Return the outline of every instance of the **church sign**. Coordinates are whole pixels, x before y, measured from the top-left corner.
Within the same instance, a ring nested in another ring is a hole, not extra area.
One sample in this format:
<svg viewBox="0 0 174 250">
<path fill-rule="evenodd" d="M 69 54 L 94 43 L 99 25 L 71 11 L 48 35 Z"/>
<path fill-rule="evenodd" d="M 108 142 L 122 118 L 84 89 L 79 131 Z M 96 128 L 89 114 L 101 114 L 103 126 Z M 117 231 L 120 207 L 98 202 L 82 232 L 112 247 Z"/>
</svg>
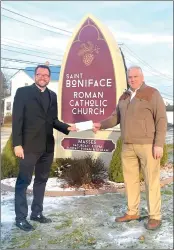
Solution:
<svg viewBox="0 0 174 250">
<path fill-rule="evenodd" d="M 114 68 L 110 51 L 107 43 L 100 30 L 91 18 L 88 18 L 81 27 L 74 39 L 68 54 L 64 70 L 62 86 L 62 101 L 61 120 L 68 123 L 72 123 L 90 120 L 97 121 L 101 120 L 109 116 L 116 106 L 116 82 Z"/>
<path fill-rule="evenodd" d="M 91 15 L 87 15 L 79 25 L 76 31 L 73 35 L 66 50 L 61 68 L 59 83 L 58 114 L 59 119 L 66 123 L 72 124 L 85 121 L 91 120 L 94 122 L 98 122 L 110 116 L 115 109 L 119 98 L 125 89 L 126 87 L 126 78 L 123 60 L 120 50 L 114 38 L 107 28 Z M 101 152 L 112 152 L 113 148 L 113 143 L 111 139 L 104 143 L 94 138 L 95 136 L 91 130 L 91 138 L 96 141 L 96 146 L 91 151 L 97 151 L 100 145 Z M 67 145 L 70 145 L 71 150 L 80 150 L 84 151 L 84 147 L 81 146 L 75 147 L 71 145 L 77 145 L 78 138 L 74 139 L 65 137 L 66 139 L 61 140 L 61 145 L 65 150 L 70 150 Z M 85 132 L 79 132 L 84 139 L 86 138 L 86 148 L 92 149 L 91 145 L 87 143 L 90 135 L 86 136 Z M 104 137 L 99 138 L 106 141 Z"/>
</svg>

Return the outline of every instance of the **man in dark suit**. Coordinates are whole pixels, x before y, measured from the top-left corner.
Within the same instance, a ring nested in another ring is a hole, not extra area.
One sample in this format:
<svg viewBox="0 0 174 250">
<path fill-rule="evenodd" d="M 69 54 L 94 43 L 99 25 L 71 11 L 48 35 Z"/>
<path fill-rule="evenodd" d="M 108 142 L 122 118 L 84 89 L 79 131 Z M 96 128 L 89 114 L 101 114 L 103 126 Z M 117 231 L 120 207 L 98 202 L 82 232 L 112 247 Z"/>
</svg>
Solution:
<svg viewBox="0 0 174 250">
<path fill-rule="evenodd" d="M 31 208 L 32 211 L 30 219 L 42 223 L 48 223 L 52 221 L 42 214 L 43 208 L 43 202 L 46 183 L 48 179 L 51 165 L 53 160 L 54 148 L 53 128 L 67 135 L 71 131 L 76 131 L 75 125 L 71 126 L 62 122 L 57 119 L 57 97 L 55 93 L 47 88 L 50 80 L 50 75 L 51 73 L 49 67 L 45 65 L 38 65 L 35 70 L 35 82 L 33 85 L 24 87 L 18 89 L 15 96 L 13 105 L 12 126 L 12 134 L 14 151 L 16 156 L 20 158 L 19 171 L 15 188 L 15 202 L 16 226 L 25 231 L 30 231 L 34 229 L 32 225 L 26 220 L 28 213 L 28 208 L 26 196 L 26 192 L 27 188 L 31 182 L 33 172 L 35 168 L 35 176 L 33 188 L 33 200 Z"/>
</svg>

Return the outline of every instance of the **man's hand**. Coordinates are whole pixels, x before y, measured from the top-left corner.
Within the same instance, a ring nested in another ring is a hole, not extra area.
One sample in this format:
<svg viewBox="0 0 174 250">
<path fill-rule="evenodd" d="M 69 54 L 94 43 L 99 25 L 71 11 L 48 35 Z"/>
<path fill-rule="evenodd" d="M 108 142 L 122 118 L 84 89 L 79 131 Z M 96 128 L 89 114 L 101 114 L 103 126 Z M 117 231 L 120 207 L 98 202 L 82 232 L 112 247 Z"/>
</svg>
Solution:
<svg viewBox="0 0 174 250">
<path fill-rule="evenodd" d="M 101 124 L 99 123 L 93 123 L 93 132 L 95 133 L 100 130 L 101 126 Z"/>
<path fill-rule="evenodd" d="M 158 146 L 154 146 L 153 149 L 153 155 L 154 159 L 157 159 L 162 157 L 163 155 L 163 148 Z"/>
<path fill-rule="evenodd" d="M 75 125 L 75 124 L 72 125 L 67 128 L 68 131 L 78 131 L 78 130 Z"/>
<path fill-rule="evenodd" d="M 14 147 L 14 152 L 17 157 L 24 159 L 24 151 L 22 147 L 23 146 L 18 146 Z"/>
</svg>

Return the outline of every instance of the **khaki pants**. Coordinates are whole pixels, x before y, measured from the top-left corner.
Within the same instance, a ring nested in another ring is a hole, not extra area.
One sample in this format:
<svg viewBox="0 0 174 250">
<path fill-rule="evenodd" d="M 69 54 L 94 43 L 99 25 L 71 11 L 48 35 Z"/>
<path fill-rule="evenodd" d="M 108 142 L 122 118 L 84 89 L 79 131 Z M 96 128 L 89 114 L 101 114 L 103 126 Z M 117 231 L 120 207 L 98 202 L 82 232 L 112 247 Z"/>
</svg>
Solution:
<svg viewBox="0 0 174 250">
<path fill-rule="evenodd" d="M 132 215 L 139 214 L 140 194 L 139 166 L 141 165 L 141 167 L 144 177 L 145 182 L 146 194 L 148 209 L 149 217 L 152 219 L 161 220 L 161 204 L 160 181 L 160 159 L 154 160 L 152 152 L 152 145 L 148 144 L 141 145 L 139 144 L 123 144 L 122 153 L 121 155 L 122 159 L 123 173 L 128 202 L 128 209 L 127 214 Z"/>
</svg>

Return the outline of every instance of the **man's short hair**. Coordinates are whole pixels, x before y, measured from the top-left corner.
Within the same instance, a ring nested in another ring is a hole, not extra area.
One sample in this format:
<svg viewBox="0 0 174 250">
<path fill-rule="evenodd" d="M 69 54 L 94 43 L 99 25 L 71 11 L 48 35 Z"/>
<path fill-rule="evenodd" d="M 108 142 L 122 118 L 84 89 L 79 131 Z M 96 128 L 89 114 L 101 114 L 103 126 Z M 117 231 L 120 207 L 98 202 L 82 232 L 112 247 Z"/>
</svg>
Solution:
<svg viewBox="0 0 174 250">
<path fill-rule="evenodd" d="M 46 65 L 38 65 L 35 69 L 35 76 L 38 68 L 43 68 L 48 70 L 49 72 L 49 77 L 51 75 L 51 71 L 49 67 Z"/>
<path fill-rule="evenodd" d="M 132 66 L 127 69 L 127 75 L 131 69 L 138 69 L 143 75 L 143 72 L 141 68 L 141 67 L 134 65 L 136 66 Z"/>
</svg>

